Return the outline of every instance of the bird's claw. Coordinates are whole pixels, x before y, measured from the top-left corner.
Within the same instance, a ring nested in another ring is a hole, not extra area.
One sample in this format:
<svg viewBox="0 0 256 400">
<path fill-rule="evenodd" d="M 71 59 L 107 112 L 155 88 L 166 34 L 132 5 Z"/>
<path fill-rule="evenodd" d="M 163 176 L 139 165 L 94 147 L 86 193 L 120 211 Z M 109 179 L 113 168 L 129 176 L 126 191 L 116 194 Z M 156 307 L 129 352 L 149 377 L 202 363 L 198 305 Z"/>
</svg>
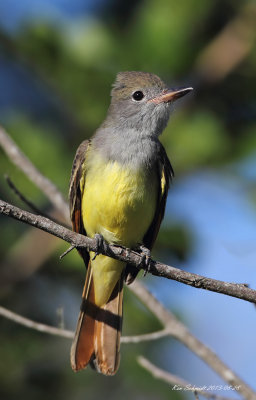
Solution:
<svg viewBox="0 0 256 400">
<path fill-rule="evenodd" d="M 100 234 L 95 234 L 94 238 L 96 241 L 96 249 L 93 259 L 92 257 L 92 261 L 95 260 L 98 255 L 101 254 L 104 249 L 104 239 L 102 235 Z"/>
<path fill-rule="evenodd" d="M 151 253 L 149 249 L 143 245 L 140 245 L 138 249 L 140 251 L 141 255 L 141 260 L 138 266 L 139 268 L 143 268 L 144 270 L 143 277 L 147 276 L 146 275 L 149 271 L 150 264 L 151 260 Z"/>
<path fill-rule="evenodd" d="M 131 252 L 132 251 L 128 248 L 126 248 L 125 251 L 125 257 L 129 258 L 128 257 L 130 256 Z"/>
</svg>

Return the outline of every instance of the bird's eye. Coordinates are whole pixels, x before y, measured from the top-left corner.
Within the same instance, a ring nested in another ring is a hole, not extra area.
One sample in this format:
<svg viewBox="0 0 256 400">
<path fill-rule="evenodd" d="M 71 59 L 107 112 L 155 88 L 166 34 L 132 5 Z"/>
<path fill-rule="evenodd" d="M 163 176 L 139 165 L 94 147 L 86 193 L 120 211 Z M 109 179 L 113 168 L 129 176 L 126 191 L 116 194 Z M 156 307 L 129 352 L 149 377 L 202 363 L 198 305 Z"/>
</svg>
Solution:
<svg viewBox="0 0 256 400">
<path fill-rule="evenodd" d="M 135 91 L 132 96 L 132 98 L 136 101 L 141 101 L 144 97 L 144 95 L 142 91 Z"/>
</svg>

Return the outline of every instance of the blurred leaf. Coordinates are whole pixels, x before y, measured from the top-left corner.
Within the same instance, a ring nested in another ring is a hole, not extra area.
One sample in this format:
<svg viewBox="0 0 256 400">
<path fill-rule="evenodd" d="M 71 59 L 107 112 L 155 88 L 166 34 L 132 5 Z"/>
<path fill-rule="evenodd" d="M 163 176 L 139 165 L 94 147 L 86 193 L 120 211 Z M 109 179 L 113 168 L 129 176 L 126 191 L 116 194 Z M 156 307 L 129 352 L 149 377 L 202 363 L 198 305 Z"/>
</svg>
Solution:
<svg viewBox="0 0 256 400">
<path fill-rule="evenodd" d="M 174 254 L 175 258 L 181 261 L 186 261 L 189 256 L 194 244 L 192 236 L 192 232 L 190 232 L 187 226 L 177 225 L 166 225 L 162 226 L 159 232 L 154 251 L 156 254 L 156 258 L 161 257 L 163 260 L 163 254 L 167 253 L 165 259 L 170 259 L 170 253 Z"/>
<path fill-rule="evenodd" d="M 228 150 L 229 141 L 224 128 L 221 122 L 214 114 L 204 110 L 201 110 L 188 115 L 183 112 L 176 114 L 169 125 L 164 135 L 163 141 L 172 160 L 175 170 L 182 171 L 188 171 L 202 165 L 221 160 Z"/>
</svg>

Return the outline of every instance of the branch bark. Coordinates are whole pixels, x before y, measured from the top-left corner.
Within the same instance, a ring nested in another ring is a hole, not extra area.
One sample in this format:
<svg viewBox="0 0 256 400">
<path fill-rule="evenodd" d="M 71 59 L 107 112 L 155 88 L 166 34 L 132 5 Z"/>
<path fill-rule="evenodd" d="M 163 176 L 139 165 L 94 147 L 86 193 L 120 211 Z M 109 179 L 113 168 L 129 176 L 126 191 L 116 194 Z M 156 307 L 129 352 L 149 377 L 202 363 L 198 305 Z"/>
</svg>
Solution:
<svg viewBox="0 0 256 400">
<path fill-rule="evenodd" d="M 99 251 L 103 254 L 118 260 L 135 265 L 139 269 L 143 268 L 153 275 L 175 280 L 184 284 L 198 288 L 220 293 L 245 300 L 250 302 L 256 304 L 256 290 L 250 289 L 244 284 L 229 283 L 209 278 L 196 274 L 192 273 L 152 260 L 146 268 L 142 262 L 142 257 L 139 253 L 121 246 L 110 245 L 105 242 L 103 248 Z M 54 222 L 49 219 L 29 212 L 21 209 L 1 200 L 0 201 L 0 213 L 38 228 L 62 239 L 71 244 L 71 246 L 78 248 L 84 248 L 94 252 L 98 251 L 96 240 L 74 232 Z"/>
</svg>

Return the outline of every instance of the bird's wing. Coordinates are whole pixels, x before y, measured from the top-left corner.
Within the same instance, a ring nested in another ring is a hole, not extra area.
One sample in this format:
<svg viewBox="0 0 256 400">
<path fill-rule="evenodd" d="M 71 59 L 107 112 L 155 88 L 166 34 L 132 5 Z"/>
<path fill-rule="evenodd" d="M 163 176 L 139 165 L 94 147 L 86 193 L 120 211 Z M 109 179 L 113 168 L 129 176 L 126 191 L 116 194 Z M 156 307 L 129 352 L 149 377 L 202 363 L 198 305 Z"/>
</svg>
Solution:
<svg viewBox="0 0 256 400">
<path fill-rule="evenodd" d="M 158 163 L 158 179 L 159 183 L 157 205 L 154 217 L 152 222 L 150 226 L 143 239 L 143 243 L 147 248 L 151 250 L 153 246 L 159 231 L 162 220 L 164 216 L 168 192 L 171 181 L 174 175 L 174 171 L 163 146 L 161 145 L 160 151 L 160 155 Z"/>
<path fill-rule="evenodd" d="M 82 199 L 82 195 L 81 191 L 84 184 L 85 166 L 86 153 L 90 145 L 90 141 L 85 139 L 80 145 L 77 150 L 73 163 L 70 181 L 69 190 L 69 195 L 70 213 L 72 224 L 73 230 L 78 233 L 86 235 L 82 219 L 81 209 Z M 79 251 L 84 260 L 86 265 L 88 265 L 89 259 L 89 255 L 87 251 L 83 249 Z"/>
<path fill-rule="evenodd" d="M 162 220 L 164 216 L 168 191 L 171 181 L 174 175 L 174 171 L 163 146 L 161 144 L 159 157 L 157 165 L 158 179 L 159 184 L 158 187 L 158 194 L 156 210 L 152 222 L 143 239 L 143 245 L 151 251 L 159 231 Z M 128 285 L 133 282 L 139 272 L 137 268 L 131 265 L 127 264 L 125 272 L 125 280 Z"/>
</svg>

